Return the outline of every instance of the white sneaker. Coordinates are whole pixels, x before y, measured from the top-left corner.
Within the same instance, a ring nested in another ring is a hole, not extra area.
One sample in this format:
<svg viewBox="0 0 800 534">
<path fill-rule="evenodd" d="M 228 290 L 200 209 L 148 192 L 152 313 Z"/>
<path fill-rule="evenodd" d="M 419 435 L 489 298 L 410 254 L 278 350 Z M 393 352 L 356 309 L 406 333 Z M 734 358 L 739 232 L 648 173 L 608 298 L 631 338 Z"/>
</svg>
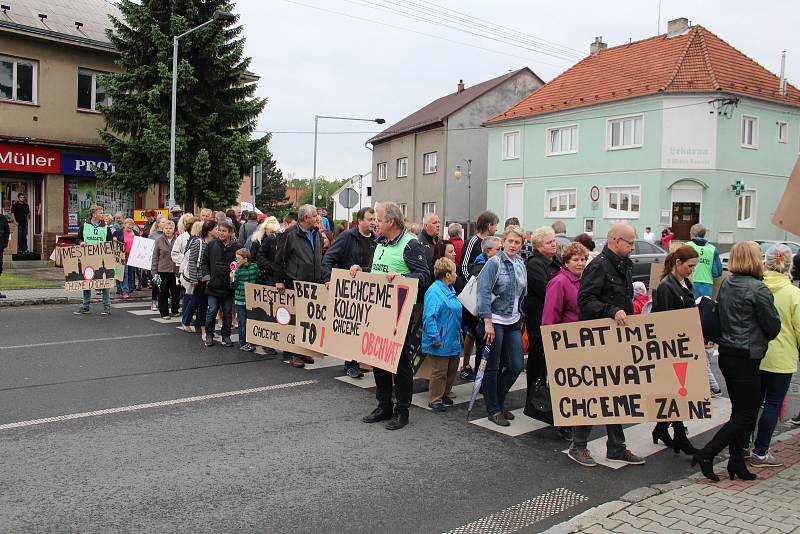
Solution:
<svg viewBox="0 0 800 534">
<path fill-rule="evenodd" d="M 158 307 L 157 302 L 152 302 L 151 305 L 151 311 L 158 311 Z"/>
</svg>

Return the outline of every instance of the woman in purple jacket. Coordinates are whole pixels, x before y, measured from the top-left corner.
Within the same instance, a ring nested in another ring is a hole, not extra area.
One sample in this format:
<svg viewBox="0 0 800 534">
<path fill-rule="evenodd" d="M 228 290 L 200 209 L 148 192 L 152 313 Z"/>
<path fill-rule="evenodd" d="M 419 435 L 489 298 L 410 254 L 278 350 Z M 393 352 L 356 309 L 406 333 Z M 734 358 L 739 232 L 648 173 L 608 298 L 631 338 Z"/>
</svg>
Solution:
<svg viewBox="0 0 800 534">
<path fill-rule="evenodd" d="M 578 291 L 580 286 L 580 280 L 589 255 L 588 249 L 579 243 L 573 241 L 562 252 L 563 265 L 558 273 L 551 279 L 546 288 L 542 325 L 550 325 L 579 321 Z"/>
</svg>

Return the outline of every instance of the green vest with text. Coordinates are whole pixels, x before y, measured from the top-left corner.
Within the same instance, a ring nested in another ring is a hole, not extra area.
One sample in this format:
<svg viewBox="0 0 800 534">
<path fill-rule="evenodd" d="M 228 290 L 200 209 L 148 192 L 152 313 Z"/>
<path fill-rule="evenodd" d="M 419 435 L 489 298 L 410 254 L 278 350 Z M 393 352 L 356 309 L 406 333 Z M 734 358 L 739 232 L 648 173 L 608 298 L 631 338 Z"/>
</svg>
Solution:
<svg viewBox="0 0 800 534">
<path fill-rule="evenodd" d="M 705 245 L 701 246 L 693 241 L 690 241 L 686 244 L 691 247 L 698 253 L 699 259 L 698 263 L 694 270 L 693 279 L 694 283 L 700 283 L 713 284 L 714 280 L 712 275 L 713 261 L 716 250 L 714 246 L 707 242 Z"/>
<path fill-rule="evenodd" d="M 95 226 L 89 222 L 84 222 L 83 229 L 83 241 L 86 243 L 101 243 L 106 241 L 108 229 L 106 226 Z"/>
<path fill-rule="evenodd" d="M 403 256 L 406 246 L 411 240 L 415 239 L 413 235 L 406 231 L 403 236 L 394 244 L 387 246 L 378 243 L 374 252 L 371 273 L 385 273 L 394 272 L 400 274 L 407 274 L 411 272 L 410 268 L 406 264 Z"/>
</svg>

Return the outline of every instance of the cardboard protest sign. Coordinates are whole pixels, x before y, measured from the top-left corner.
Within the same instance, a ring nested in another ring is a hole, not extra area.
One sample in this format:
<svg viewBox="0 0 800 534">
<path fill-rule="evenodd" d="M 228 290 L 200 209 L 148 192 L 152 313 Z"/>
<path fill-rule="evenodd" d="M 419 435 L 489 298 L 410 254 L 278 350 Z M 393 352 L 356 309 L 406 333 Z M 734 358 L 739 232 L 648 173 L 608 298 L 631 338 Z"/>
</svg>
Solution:
<svg viewBox="0 0 800 534">
<path fill-rule="evenodd" d="M 254 284 L 245 284 L 246 308 L 246 342 L 275 349 L 315 357 L 320 355 L 316 352 L 296 345 L 295 328 L 295 291 L 288 289 L 281 293 L 273 286 Z"/>
<path fill-rule="evenodd" d="M 664 263 L 653 263 L 651 265 L 648 288 L 650 293 L 657 288 L 661 281 L 661 276 L 663 272 L 664 268 Z"/>
<path fill-rule="evenodd" d="M 135 235 L 127 263 L 130 266 L 147 270 L 151 270 L 152 264 L 152 258 L 155 245 L 155 240 Z"/>
<path fill-rule="evenodd" d="M 795 164 L 783 194 L 777 208 L 774 213 L 772 219 L 772 223 L 781 228 L 794 234 L 800 234 L 800 210 L 796 209 L 800 202 L 800 157 Z"/>
<path fill-rule="evenodd" d="M 109 242 L 94 243 L 60 248 L 60 256 L 63 266 L 65 277 L 65 290 L 72 291 L 112 288 L 115 284 L 115 280 L 123 281 L 123 270 L 117 267 L 116 244 Z"/>
<path fill-rule="evenodd" d="M 325 350 L 327 354 L 348 360 L 354 360 L 392 372 L 396 371 L 417 296 L 418 280 L 398 275 L 392 283 L 387 282 L 385 275 L 359 272 L 355 278 L 351 277 L 348 270 L 334 269 L 331 277 L 327 310 Z"/>
<path fill-rule="evenodd" d="M 296 344 L 310 350 L 324 351 L 326 339 L 326 320 L 329 292 L 325 285 L 308 282 L 295 281 Z"/>
<path fill-rule="evenodd" d="M 697 308 L 630 316 L 626 327 L 621 327 L 609 319 L 542 326 L 554 420 L 555 426 L 563 426 L 696 420 L 711 418 L 711 402 L 703 338 Z"/>
</svg>

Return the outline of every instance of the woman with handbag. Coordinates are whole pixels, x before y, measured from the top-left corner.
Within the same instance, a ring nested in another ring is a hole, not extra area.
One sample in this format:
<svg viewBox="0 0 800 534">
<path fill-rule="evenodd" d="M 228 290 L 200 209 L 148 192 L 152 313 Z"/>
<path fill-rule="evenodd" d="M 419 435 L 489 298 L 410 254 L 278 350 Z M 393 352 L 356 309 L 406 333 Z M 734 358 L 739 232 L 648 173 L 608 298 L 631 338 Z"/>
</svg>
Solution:
<svg viewBox="0 0 800 534">
<path fill-rule="evenodd" d="M 188 252 L 189 257 L 186 276 L 191 284 L 194 286 L 193 294 L 196 302 L 196 323 L 200 328 L 203 341 L 205 341 L 205 325 L 208 306 L 208 299 L 205 291 L 207 283 L 210 277 L 208 273 L 203 272 L 202 263 L 203 256 L 206 252 L 208 243 L 217 238 L 217 222 L 214 220 L 208 220 L 203 223 L 200 233 L 200 239 L 196 239 L 191 242 Z"/>
<path fill-rule="evenodd" d="M 698 252 L 690 246 L 682 246 L 666 256 L 661 282 L 654 292 L 652 300 L 652 312 L 659 312 L 684 309 L 696 307 L 692 283 L 690 279 L 699 260 Z M 657 423 L 652 433 L 653 443 L 657 444 L 660 439 L 666 447 L 672 447 L 675 453 L 683 452 L 691 456 L 697 452 L 687 437 L 687 429 L 682 421 L 671 422 L 673 429 L 673 436 L 669 435 L 670 422 L 661 422 Z"/>
<path fill-rule="evenodd" d="M 563 264 L 558 272 L 547 285 L 545 293 L 544 306 L 541 323 L 543 325 L 553 325 L 574 322 L 579 320 L 578 292 L 580 287 L 580 281 L 589 256 L 589 250 L 583 245 L 577 242 L 572 242 L 563 249 L 562 254 Z M 568 441 L 572 441 L 571 427 L 557 427 L 559 434 Z"/>
<path fill-rule="evenodd" d="M 731 419 L 724 424 L 706 446 L 693 456 L 692 466 L 699 463 L 703 476 L 715 482 L 720 480 L 713 470 L 715 456 L 727 445 L 730 457 L 727 467 L 730 480 L 737 476 L 744 480 L 756 479 L 756 475 L 748 471 L 744 457 L 744 451 L 754 428 L 761 401 L 761 380 L 759 366 L 767 351 L 768 343 L 779 335 L 781 328 L 781 319 L 774 305 L 773 295 L 763 281 L 763 266 L 760 246 L 751 240 L 734 244 L 730 254 L 728 269 L 732 274 L 721 284 L 718 300 L 721 333 L 719 343 L 719 365 L 725 379 L 732 406 Z"/>
<path fill-rule="evenodd" d="M 489 420 L 500 426 L 510 426 L 509 421 L 514 419 L 514 415 L 505 408 L 506 396 L 522 370 L 523 364 L 522 343 L 520 326 L 522 321 L 521 306 L 527 290 L 527 275 L 525 266 L 519 255 L 525 237 L 519 226 L 508 226 L 503 233 L 503 251 L 486 262 L 478 278 L 477 301 L 477 312 L 483 326 L 485 341 L 491 348 L 485 370 L 483 384 L 486 406 Z"/>
</svg>

